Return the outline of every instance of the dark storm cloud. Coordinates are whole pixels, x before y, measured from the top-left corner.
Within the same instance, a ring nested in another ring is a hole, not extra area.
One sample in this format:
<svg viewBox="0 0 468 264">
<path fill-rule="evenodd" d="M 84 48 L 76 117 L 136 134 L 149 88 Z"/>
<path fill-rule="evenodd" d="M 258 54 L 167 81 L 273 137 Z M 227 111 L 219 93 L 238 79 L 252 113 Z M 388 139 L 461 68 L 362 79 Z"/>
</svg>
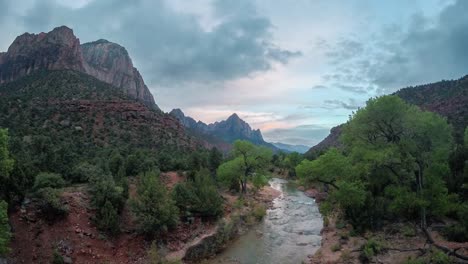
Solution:
<svg viewBox="0 0 468 264">
<path fill-rule="evenodd" d="M 335 65 L 337 73 L 325 76 L 324 80 L 329 83 L 339 84 L 342 89 L 358 93 L 375 90 L 380 94 L 389 93 L 406 86 L 427 83 L 447 79 L 458 78 L 468 73 L 468 14 L 468 1 L 459 0 L 447 7 L 435 18 L 428 18 L 418 14 L 414 14 L 408 27 L 397 26 L 393 25 L 385 28 L 380 32 L 372 36 L 370 40 L 363 40 L 359 42 L 355 40 L 343 41 L 338 42 L 329 54 L 330 61 Z M 343 69 L 346 69 L 352 73 L 344 73 Z"/>
<path fill-rule="evenodd" d="M 278 129 L 274 129 L 263 133 L 268 140 L 272 142 L 287 142 L 291 144 L 304 144 L 312 146 L 320 142 L 325 137 L 329 134 L 329 129 L 321 126 L 315 125 L 305 125 L 292 128 Z"/>
<path fill-rule="evenodd" d="M 153 1 L 145 0 L 136 1 L 110 0 L 95 0 L 82 8 L 74 9 L 59 5 L 53 1 L 36 1 L 25 16 L 17 18 L 29 32 L 46 31 L 63 24 L 73 28 L 77 36 L 88 41 L 104 38 L 125 46 L 144 73 L 146 80 L 151 83 L 170 85 L 185 81 L 203 82 L 217 80 L 228 80 L 271 69 L 273 63 L 285 64 L 292 58 L 300 56 L 299 52 L 286 50 L 275 45 L 272 39 L 272 25 L 269 19 L 258 14 L 253 4 L 249 1 L 215 1 L 213 5 L 213 15 L 218 22 L 209 30 L 204 29 L 195 15 L 175 11 L 162 0 Z"/>
</svg>

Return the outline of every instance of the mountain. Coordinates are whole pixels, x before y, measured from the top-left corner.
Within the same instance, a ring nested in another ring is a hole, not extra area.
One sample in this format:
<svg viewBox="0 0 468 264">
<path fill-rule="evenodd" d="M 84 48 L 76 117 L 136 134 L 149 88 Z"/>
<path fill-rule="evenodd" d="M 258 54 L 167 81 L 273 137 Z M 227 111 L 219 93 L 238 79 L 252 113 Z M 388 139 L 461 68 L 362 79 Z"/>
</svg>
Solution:
<svg viewBox="0 0 468 264">
<path fill-rule="evenodd" d="M 12 137 L 19 138 L 29 141 L 37 137 L 49 137 L 53 144 L 60 144 L 67 142 L 79 148 L 85 147 L 86 152 L 90 149 L 110 146 L 117 147 L 129 146 L 135 148 L 143 148 L 156 150 L 167 149 L 184 151 L 196 148 L 200 144 L 198 140 L 186 134 L 185 129 L 176 118 L 162 112 L 150 108 L 141 102 L 133 100 L 123 91 L 111 85 L 79 71 L 65 70 L 55 70 L 51 71 L 39 71 L 14 81 L 0 85 L 0 127 L 8 128 Z"/>
<path fill-rule="evenodd" d="M 297 152 L 302 154 L 308 151 L 310 147 L 303 145 L 294 145 L 277 142 L 272 144 L 279 149 L 289 153 L 292 152 Z"/>
<path fill-rule="evenodd" d="M 192 118 L 184 114 L 181 109 L 173 109 L 170 114 L 178 119 L 186 127 L 203 138 L 211 142 L 215 141 L 219 142 L 232 143 L 236 140 L 246 140 L 258 145 L 265 146 L 277 151 L 277 148 L 273 145 L 264 141 L 263 137 L 259 129 L 255 130 L 250 127 L 250 125 L 240 118 L 237 114 L 233 114 L 225 120 L 210 124 L 206 124 L 200 121 L 196 121 Z M 206 138 L 209 137 L 209 140 Z"/>
<path fill-rule="evenodd" d="M 457 142 L 461 142 L 464 130 L 468 124 L 468 75 L 460 79 L 447 81 L 445 80 L 439 82 L 412 87 L 403 88 L 394 93 L 408 103 L 419 106 L 421 109 L 437 113 L 447 118 L 448 122 L 454 127 L 454 135 Z M 341 129 L 343 125 L 332 128 L 330 135 L 321 142 L 309 150 L 306 154 L 311 157 L 320 153 L 331 147 L 339 147 L 339 138 L 341 134 Z"/>
<path fill-rule="evenodd" d="M 0 84 L 11 82 L 38 71 L 51 70 L 72 70 L 88 74 L 98 79 L 124 91 L 129 97 L 137 100 L 154 109 L 158 109 L 153 97 L 138 71 L 133 65 L 128 53 L 125 49 L 117 44 L 104 40 L 100 40 L 80 45 L 79 39 L 74 35 L 73 30 L 65 26 L 60 26 L 47 33 L 32 34 L 26 33 L 16 38 L 11 45 L 7 52 L 0 53 Z"/>
</svg>

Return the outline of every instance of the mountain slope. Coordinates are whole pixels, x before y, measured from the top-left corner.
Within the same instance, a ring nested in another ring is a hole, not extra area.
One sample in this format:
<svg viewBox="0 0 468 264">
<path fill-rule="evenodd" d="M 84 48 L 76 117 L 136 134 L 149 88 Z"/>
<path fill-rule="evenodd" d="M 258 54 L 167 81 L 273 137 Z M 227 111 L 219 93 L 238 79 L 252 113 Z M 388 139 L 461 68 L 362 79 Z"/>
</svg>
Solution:
<svg viewBox="0 0 468 264">
<path fill-rule="evenodd" d="M 6 53 L 0 53 L 0 84 L 11 82 L 38 71 L 49 70 L 74 70 L 91 75 L 100 80 L 119 88 L 123 91 L 130 97 L 138 100 L 150 107 L 157 109 L 154 99 L 139 73 L 137 69 L 133 67 L 132 61 L 124 47 L 104 40 L 101 40 L 81 45 L 79 39 L 73 34 L 73 30 L 65 26 L 61 26 L 54 29 L 48 33 L 32 34 L 26 33 L 17 37 L 11 45 Z"/>
<path fill-rule="evenodd" d="M 458 80 L 444 81 L 412 87 L 403 88 L 394 93 L 408 103 L 416 105 L 425 110 L 437 113 L 447 118 L 448 122 L 453 125 L 455 139 L 459 142 L 462 140 L 463 132 L 468 123 L 468 75 Z M 342 125 L 332 128 L 330 135 L 321 142 L 309 150 L 306 154 L 311 157 L 331 147 L 340 147 L 339 138 L 341 134 L 341 129 Z"/>
<path fill-rule="evenodd" d="M 183 151 L 193 149 L 198 145 L 198 141 L 187 135 L 178 120 L 169 115 L 156 110 L 152 110 L 142 103 L 128 97 L 123 91 L 93 77 L 79 72 L 68 70 L 56 71 L 40 71 L 17 80 L 0 86 L 0 127 L 9 128 L 11 136 L 29 140 L 35 136 L 48 136 L 56 143 L 67 142 L 76 147 L 89 149 L 109 146 L 120 147 L 126 144 L 131 147 L 157 150 L 166 149 L 179 150 Z"/>
</svg>

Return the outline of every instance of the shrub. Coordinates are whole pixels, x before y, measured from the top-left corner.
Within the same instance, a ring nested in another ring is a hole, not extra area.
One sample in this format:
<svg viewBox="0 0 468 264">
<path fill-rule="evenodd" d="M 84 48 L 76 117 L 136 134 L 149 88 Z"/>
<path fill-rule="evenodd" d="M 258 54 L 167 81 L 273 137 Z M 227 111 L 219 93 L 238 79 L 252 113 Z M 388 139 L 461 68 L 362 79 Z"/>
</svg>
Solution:
<svg viewBox="0 0 468 264">
<path fill-rule="evenodd" d="M 372 238 L 370 238 L 363 247 L 363 251 L 361 257 L 365 260 L 370 261 L 372 258 L 374 256 L 381 252 L 382 248 L 382 247 L 381 243 L 376 240 Z"/>
<path fill-rule="evenodd" d="M 465 227 L 460 224 L 456 224 L 445 227 L 442 233 L 449 241 L 464 242 L 468 241 L 468 231 Z"/>
<path fill-rule="evenodd" d="M 101 208 L 97 211 L 96 218 L 96 223 L 99 229 L 109 233 L 112 234 L 117 234 L 119 231 L 119 216 L 117 211 L 109 200 L 107 200 L 102 208 Z"/>
<path fill-rule="evenodd" d="M 173 189 L 172 196 L 177 206 L 183 211 L 199 214 L 203 216 L 212 216 L 216 217 L 222 214 L 222 209 L 223 202 L 221 196 L 220 196 L 208 170 L 204 169 L 194 174 L 194 182 L 191 181 L 177 184 Z"/>
<path fill-rule="evenodd" d="M 449 256 L 440 250 L 435 249 L 433 250 L 432 250 L 430 255 L 429 258 L 430 258 L 429 263 L 438 264 L 447 264 L 452 263 Z"/>
<path fill-rule="evenodd" d="M 416 235 L 416 231 L 414 227 L 408 225 L 404 225 L 401 232 L 402 232 L 403 235 L 407 237 L 414 237 Z"/>
<path fill-rule="evenodd" d="M 334 244 L 331 248 L 332 253 L 333 252 L 337 252 L 337 251 L 341 250 L 341 245 L 338 243 Z"/>
<path fill-rule="evenodd" d="M 74 167 L 74 168 L 71 174 L 71 181 L 76 182 L 85 182 L 93 180 L 99 178 L 103 173 L 102 169 L 99 167 L 86 162 L 84 162 Z"/>
<path fill-rule="evenodd" d="M 65 185 L 65 181 L 64 180 L 60 174 L 52 173 L 39 173 L 35 178 L 33 189 L 37 191 L 38 190 L 42 188 L 50 187 L 51 188 L 60 188 L 64 186 Z"/>
<path fill-rule="evenodd" d="M 175 203 L 168 194 L 164 185 L 162 185 L 159 179 L 159 174 L 156 170 L 142 175 L 137 188 L 137 193 L 134 199 L 131 200 L 131 208 L 136 217 L 139 227 L 140 232 L 153 236 L 161 232 L 164 232 L 173 227 L 178 223 L 179 211 Z"/>
<path fill-rule="evenodd" d="M 4 256 L 5 255 L 9 252 L 9 248 L 8 245 L 11 238 L 10 226 L 9 225 L 8 220 L 8 216 L 7 212 L 8 208 L 8 204 L 4 201 L 0 201 L 0 256 Z"/>
<path fill-rule="evenodd" d="M 251 211 L 252 216 L 254 216 L 257 221 L 264 219 L 262 218 L 265 217 L 266 213 L 266 208 L 263 204 L 259 204 L 253 207 L 252 212 Z"/>
<path fill-rule="evenodd" d="M 41 210 L 45 217 L 49 220 L 53 220 L 60 217 L 63 217 L 68 214 L 68 207 L 63 204 L 60 197 L 60 192 L 56 189 L 49 187 L 45 187 L 36 192 L 36 196 L 38 199 Z"/>
<path fill-rule="evenodd" d="M 266 176 L 259 174 L 255 174 L 252 178 L 252 183 L 255 191 L 257 191 L 264 186 L 268 184 L 268 178 Z"/>
<path fill-rule="evenodd" d="M 54 250 L 53 255 L 52 264 L 64 264 L 65 262 L 63 256 L 56 250 Z"/>
</svg>

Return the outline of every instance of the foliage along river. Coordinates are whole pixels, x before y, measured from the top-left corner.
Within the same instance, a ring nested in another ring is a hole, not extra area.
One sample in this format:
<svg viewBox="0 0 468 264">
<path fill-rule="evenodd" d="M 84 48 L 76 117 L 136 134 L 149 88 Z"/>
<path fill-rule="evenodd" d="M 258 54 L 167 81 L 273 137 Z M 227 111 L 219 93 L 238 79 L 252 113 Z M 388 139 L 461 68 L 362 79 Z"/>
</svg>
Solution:
<svg viewBox="0 0 468 264">
<path fill-rule="evenodd" d="M 323 226 L 323 222 L 316 203 L 312 198 L 308 197 L 287 181 L 282 179 L 275 178 L 270 181 L 271 187 L 280 191 L 282 194 L 273 201 L 273 207 L 267 211 L 265 219 L 258 225 L 248 231 L 228 246 L 229 247 L 209 262 L 213 264 L 224 263 L 259 264 L 299 264 L 307 261 L 307 256 L 314 253 L 320 248 L 321 242 L 320 232 Z"/>
</svg>

